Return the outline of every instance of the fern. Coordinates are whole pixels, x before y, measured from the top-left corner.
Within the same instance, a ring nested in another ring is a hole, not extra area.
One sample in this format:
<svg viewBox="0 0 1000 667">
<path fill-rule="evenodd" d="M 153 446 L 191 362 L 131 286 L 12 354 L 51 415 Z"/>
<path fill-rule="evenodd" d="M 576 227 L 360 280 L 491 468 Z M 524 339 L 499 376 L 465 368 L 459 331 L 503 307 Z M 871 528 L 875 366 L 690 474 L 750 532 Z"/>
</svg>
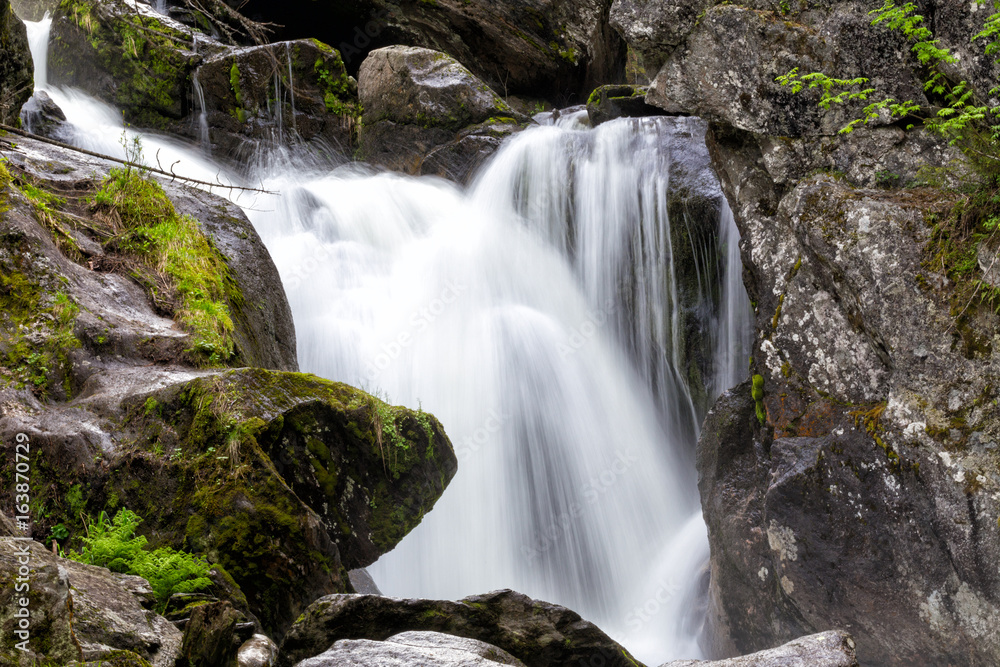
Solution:
<svg viewBox="0 0 1000 667">
<path fill-rule="evenodd" d="M 146 550 L 147 540 L 142 536 L 135 536 L 135 530 L 142 520 L 139 516 L 127 509 L 121 509 L 111 521 L 103 511 L 95 521 L 87 522 L 87 536 L 81 538 L 84 545 L 80 552 L 70 551 L 66 557 L 80 562 L 103 567 L 118 573 L 139 575 L 148 581 L 158 602 L 160 612 L 164 609 L 169 598 L 175 593 L 189 593 L 208 588 L 212 583 L 206 576 L 210 567 L 203 558 L 167 547 L 162 547 L 152 551 Z"/>
</svg>

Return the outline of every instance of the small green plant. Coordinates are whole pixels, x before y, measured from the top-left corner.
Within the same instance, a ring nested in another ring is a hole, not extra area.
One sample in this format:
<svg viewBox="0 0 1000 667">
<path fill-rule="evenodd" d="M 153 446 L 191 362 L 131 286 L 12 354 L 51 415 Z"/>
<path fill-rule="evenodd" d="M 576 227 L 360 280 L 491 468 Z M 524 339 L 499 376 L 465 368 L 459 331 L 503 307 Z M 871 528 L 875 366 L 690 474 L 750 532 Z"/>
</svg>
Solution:
<svg viewBox="0 0 1000 667">
<path fill-rule="evenodd" d="M 230 279 L 226 263 L 201 231 L 196 220 L 187 215 L 178 215 L 161 186 L 139 166 L 112 169 L 93 199 L 93 205 L 109 224 L 115 235 L 108 243 L 121 252 L 136 258 L 153 271 L 153 278 L 145 281 L 155 303 L 171 311 L 182 326 L 192 333 L 193 343 L 191 350 L 204 356 L 210 365 L 220 365 L 233 355 L 232 333 L 234 328 L 227 302 L 227 292 Z M 130 162 L 142 163 L 142 147 L 138 137 L 129 142 L 124 136 L 122 142 Z"/>
<path fill-rule="evenodd" d="M 761 425 L 764 425 L 766 421 L 766 415 L 763 403 L 764 393 L 764 379 L 762 375 L 757 374 L 752 377 L 752 397 L 755 402 L 755 409 L 757 417 Z"/>
<path fill-rule="evenodd" d="M 115 572 L 138 575 L 148 581 L 159 604 L 159 610 L 163 611 L 170 596 L 176 593 L 187 593 L 199 591 L 211 586 L 211 581 L 207 576 L 210 566 L 203 558 L 167 547 L 163 547 L 150 551 L 145 537 L 135 535 L 135 530 L 142 520 L 138 515 L 126 509 L 120 509 L 110 521 L 104 511 L 96 519 L 87 523 L 87 535 L 81 539 L 84 546 L 80 552 L 70 551 L 66 557 L 81 562 L 107 568 Z"/>
</svg>

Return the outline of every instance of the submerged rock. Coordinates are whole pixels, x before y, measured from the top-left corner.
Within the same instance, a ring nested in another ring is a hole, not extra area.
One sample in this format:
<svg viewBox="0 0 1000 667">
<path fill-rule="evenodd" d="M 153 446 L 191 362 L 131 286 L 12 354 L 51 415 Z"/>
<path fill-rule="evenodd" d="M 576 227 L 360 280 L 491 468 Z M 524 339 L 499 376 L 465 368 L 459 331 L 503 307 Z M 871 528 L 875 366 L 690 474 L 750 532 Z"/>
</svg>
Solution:
<svg viewBox="0 0 1000 667">
<path fill-rule="evenodd" d="M 362 65 L 359 77 L 360 98 L 364 108 L 361 148 L 364 159 L 373 164 L 412 174 L 436 174 L 462 183 L 485 159 L 499 148 L 503 138 L 519 130 L 526 119 L 511 109 L 494 91 L 457 61 L 443 53 L 415 47 L 389 47 L 374 51 Z"/>
<path fill-rule="evenodd" d="M 340 640 L 324 653 L 297 664 L 302 667 L 367 667 L 371 665 L 420 665 L 426 667 L 491 667 L 497 665 L 509 665 L 517 667 L 524 667 L 524 663 L 497 647 L 479 641 L 433 632 L 404 632 L 382 641 L 363 640 Z"/>
<path fill-rule="evenodd" d="M 0 123 L 13 124 L 19 116 L 22 105 L 31 97 L 33 88 L 33 63 L 28 44 L 26 28 L 21 20 L 12 11 L 9 0 L 0 0 Z"/>
<path fill-rule="evenodd" d="M 591 125 L 595 127 L 610 120 L 623 117 L 641 117 L 663 115 L 663 110 L 645 103 L 645 98 L 648 89 L 643 86 L 619 85 L 608 85 L 596 89 L 589 98 L 587 106 L 588 115 Z"/>
<path fill-rule="evenodd" d="M 374 645 L 402 632 L 441 633 L 475 640 L 502 649 L 530 667 L 556 667 L 582 664 L 602 664 L 610 666 L 633 667 L 637 664 L 624 649 L 595 626 L 564 607 L 536 600 L 509 590 L 504 590 L 466 598 L 457 602 L 390 598 L 368 595 L 332 595 L 317 600 L 293 626 L 282 643 L 279 666 L 291 667 L 308 658 L 321 655 L 323 651 L 341 640 L 372 640 L 365 643 L 354 642 L 342 644 L 334 655 L 358 656 L 367 651 L 398 651 L 395 647 Z M 315 662 L 316 667 L 335 662 Z"/>
<path fill-rule="evenodd" d="M 45 91 L 40 90 L 35 92 L 22 108 L 20 116 L 24 128 L 31 133 L 46 136 L 52 136 L 66 120 L 66 116 L 62 110 Z"/>
<path fill-rule="evenodd" d="M 779 647 L 740 657 L 717 661 L 679 660 L 666 663 L 660 667 L 859 667 L 855 652 L 855 644 L 851 636 L 843 632 L 831 631 L 820 634 L 799 638 Z"/>
</svg>

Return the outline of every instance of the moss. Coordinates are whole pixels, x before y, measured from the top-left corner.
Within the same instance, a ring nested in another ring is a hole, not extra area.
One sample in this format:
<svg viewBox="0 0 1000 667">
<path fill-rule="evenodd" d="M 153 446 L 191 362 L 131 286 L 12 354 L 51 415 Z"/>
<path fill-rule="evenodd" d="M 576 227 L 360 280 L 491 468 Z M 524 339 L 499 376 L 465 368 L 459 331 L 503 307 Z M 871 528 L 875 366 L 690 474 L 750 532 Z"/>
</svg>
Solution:
<svg viewBox="0 0 1000 667">
<path fill-rule="evenodd" d="M 115 81 L 110 101 L 122 108 L 126 120 L 135 124 L 162 129 L 181 117 L 182 103 L 189 72 L 194 63 L 173 40 L 190 43 L 190 36 L 150 16 L 139 17 L 130 13 L 113 13 L 100 9 L 96 3 L 83 0 L 62 0 L 59 11 L 70 17 L 81 31 L 80 46 L 87 45 L 94 51 L 91 59 Z M 78 76 L 76 63 L 60 61 L 57 55 L 53 64 L 72 81 Z"/>
<path fill-rule="evenodd" d="M 150 663 L 134 652 L 122 650 L 123 651 L 111 651 L 103 657 L 95 661 L 85 663 L 93 667 L 153 667 Z"/>
<path fill-rule="evenodd" d="M 764 377 L 758 374 L 753 376 L 752 381 L 752 397 L 755 402 L 755 412 L 762 427 L 766 421 L 766 414 L 763 403 L 764 393 Z"/>
<path fill-rule="evenodd" d="M 93 199 L 94 210 L 122 231 L 109 242 L 110 247 L 143 263 L 158 276 L 166 276 L 166 282 L 150 281 L 145 284 L 155 303 L 167 309 L 182 327 L 193 334 L 191 351 L 207 364 L 217 365 L 228 360 L 234 354 L 233 328 L 227 297 L 228 270 L 225 260 L 202 232 L 194 218 L 179 215 L 159 184 L 140 170 L 133 168 L 117 168 L 111 170 Z"/>
</svg>

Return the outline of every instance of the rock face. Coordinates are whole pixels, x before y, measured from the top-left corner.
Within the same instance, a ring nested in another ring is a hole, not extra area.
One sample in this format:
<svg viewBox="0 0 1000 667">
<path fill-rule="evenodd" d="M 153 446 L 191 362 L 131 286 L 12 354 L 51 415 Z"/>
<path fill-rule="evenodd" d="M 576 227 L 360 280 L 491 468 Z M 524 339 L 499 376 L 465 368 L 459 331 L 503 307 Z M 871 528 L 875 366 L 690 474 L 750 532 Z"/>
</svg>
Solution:
<svg viewBox="0 0 1000 667">
<path fill-rule="evenodd" d="M 208 57 L 196 73 L 202 91 L 211 144 L 225 155 L 252 159 L 254 146 L 296 136 L 305 141 L 319 140 L 335 154 L 351 155 L 357 124 L 361 113 L 357 98 L 357 82 L 347 75 L 340 53 L 318 40 L 304 39 L 262 46 L 229 49 Z M 198 99 L 198 108 L 192 109 L 193 116 L 201 111 Z"/>
<path fill-rule="evenodd" d="M 520 123 L 527 120 L 515 112 L 488 86 L 457 61 L 443 53 L 421 48 L 396 46 L 373 51 L 362 65 L 359 75 L 359 92 L 364 111 L 361 141 L 362 156 L 370 163 L 413 174 L 436 174 L 461 182 L 487 157 L 498 149 L 503 138 L 520 129 Z"/>
<path fill-rule="evenodd" d="M 924 130 L 876 124 L 844 138 L 836 131 L 860 112 L 857 104 L 822 112 L 815 91 L 794 98 L 773 80 L 794 67 L 839 76 L 870 76 L 882 94 L 927 104 L 909 48 L 897 35 L 869 25 L 876 3 L 825 2 L 808 10 L 788 7 L 784 16 L 761 3 L 713 6 L 678 39 L 676 23 L 633 44 L 638 49 L 661 44 L 664 63 L 646 99 L 667 111 L 700 114 L 712 121 L 708 145 L 742 234 L 746 285 L 757 310 L 753 370 L 759 390 L 745 384 L 721 399 L 708 417 L 699 448 L 699 483 L 712 549 L 708 643 L 719 657 L 764 649 L 812 632 L 841 628 L 852 632 L 862 665 L 991 665 L 1000 660 L 1000 635 L 989 620 L 1000 615 L 1000 541 L 997 506 L 1000 417 L 994 402 L 1000 364 L 993 339 L 999 320 L 989 305 L 971 298 L 972 290 L 950 265 L 933 224 L 947 219 L 956 195 L 937 186 L 969 177 L 957 151 Z M 997 67 L 967 44 L 976 24 L 987 16 L 931 2 L 922 4 L 943 44 L 968 54 L 952 70 L 985 93 Z M 650 23 L 619 14 L 623 33 L 641 34 Z M 695 1 L 671 3 L 687 15 L 705 8 Z M 620 3 L 642 8 L 660 3 Z"/>
<path fill-rule="evenodd" d="M 624 66 L 624 45 L 608 24 L 609 0 L 504 0 L 500 2 L 485 0 L 439 0 L 433 4 L 376 0 L 371 4 L 384 11 L 391 35 L 395 42 L 443 51 L 466 65 L 493 86 L 505 87 L 507 93 L 540 96 L 585 94 L 598 85 L 610 82 Z"/>
<path fill-rule="evenodd" d="M 152 10 L 148 5 L 117 0 L 63 0 L 53 20 L 49 53 L 51 83 L 78 87 L 122 110 L 127 121 L 135 126 L 161 130 L 199 142 L 225 158 L 241 163 L 252 157 L 260 144 L 285 140 L 309 142 L 312 147 L 330 155 L 351 155 L 359 112 L 355 80 L 347 75 L 338 51 L 316 40 L 305 39 L 251 47 L 232 46 Z"/>
<path fill-rule="evenodd" d="M 72 661 L 96 661 L 126 651 L 156 667 L 173 667 L 181 645 L 181 632 L 163 617 L 144 607 L 141 598 L 129 593 L 121 578 L 108 570 L 56 557 L 37 542 L 17 542 L 3 538 L 0 542 L 0 589 L 4 602 L 0 610 L 0 624 L 5 640 L 0 647 L 0 663 L 19 665 L 21 653 L 12 646 L 18 623 L 14 601 L 19 568 L 27 561 L 29 570 L 31 615 L 29 647 L 44 647 L 44 652 L 29 657 L 48 660 L 55 664 L 68 664 Z"/>
<path fill-rule="evenodd" d="M 400 643 L 389 638 L 402 632 L 439 633 L 475 640 L 501 649 L 530 667 L 555 667 L 581 664 L 600 664 L 625 667 L 636 665 L 626 651 L 595 626 L 568 609 L 552 604 L 531 599 L 513 591 L 505 590 L 466 598 L 458 602 L 423 600 L 408 600 L 367 595 L 333 595 L 317 600 L 295 624 L 282 642 L 279 666 L 291 667 L 308 658 L 319 656 L 319 662 L 307 663 L 316 667 L 337 664 L 320 655 L 333 644 L 338 656 L 349 656 L 353 659 L 367 651 L 401 651 L 393 646 L 373 646 L 381 642 Z M 367 642 L 345 642 L 336 646 L 342 640 L 372 640 Z"/>
<path fill-rule="evenodd" d="M 117 258 L 100 240 L 59 225 L 70 212 L 91 230 L 101 229 L 91 209 L 50 203 L 50 218 L 37 215 L 38 197 L 25 183 L 87 199 L 106 166 L 24 139 L 16 149 L 7 152 L 17 180 L 4 168 L 0 194 L 0 306 L 0 443 L 0 471 L 13 475 L 15 434 L 27 434 L 33 453 L 33 501 L 49 509 L 33 528 L 39 538 L 61 522 L 73 536 L 83 529 L 80 517 L 127 507 L 145 519 L 140 529 L 154 547 L 166 544 L 205 555 L 216 567 L 212 594 L 257 617 L 268 633 L 278 637 L 313 599 L 325 594 L 351 592 L 346 570 L 367 566 L 397 543 L 428 512 L 456 471 L 458 461 L 440 424 L 430 414 L 387 405 L 358 390 L 310 376 L 257 368 L 232 371 L 196 365 L 187 352 L 191 336 L 154 309 L 151 296 L 116 267 Z M 177 209 L 198 218 L 229 266 L 230 296 L 238 352 L 232 363 L 266 363 L 280 368 L 294 364 L 294 333 L 274 267 L 245 217 L 216 196 L 167 185 Z M 13 506 L 13 485 L 0 492 L 1 506 Z"/>
<path fill-rule="evenodd" d="M 427 667 L 492 667 L 498 665 L 508 665 L 524 667 L 523 663 L 504 651 L 479 641 L 433 632 L 406 632 L 391 637 L 384 641 L 358 640 L 340 640 L 324 653 L 298 663 L 303 667 L 366 667 L 372 665 L 423 665 Z"/>
<path fill-rule="evenodd" d="M 776 648 L 741 657 L 718 661 L 678 660 L 667 663 L 660 667 L 858 667 L 854 640 L 845 633 L 831 631 L 798 639 Z"/>
<path fill-rule="evenodd" d="M 13 124 L 18 117 L 22 106 L 31 96 L 33 88 L 33 64 L 28 45 L 26 29 L 23 23 L 13 12 L 8 0 L 0 0 L 0 122 Z"/>
<path fill-rule="evenodd" d="M 660 115 L 664 114 L 662 110 L 646 103 L 645 99 L 648 89 L 642 86 L 620 85 L 608 85 L 596 89 L 591 95 L 587 104 L 588 115 L 591 125 L 595 127 L 610 120 L 623 117 L 642 117 Z"/>
</svg>

